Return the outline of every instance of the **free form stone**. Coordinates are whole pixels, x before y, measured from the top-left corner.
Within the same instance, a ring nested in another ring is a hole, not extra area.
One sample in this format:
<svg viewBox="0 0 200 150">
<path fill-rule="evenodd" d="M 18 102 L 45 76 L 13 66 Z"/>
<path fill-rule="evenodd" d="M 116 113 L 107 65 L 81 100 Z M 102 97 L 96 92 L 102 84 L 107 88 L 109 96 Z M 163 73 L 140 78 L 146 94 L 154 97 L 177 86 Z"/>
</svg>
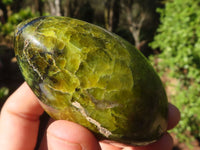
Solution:
<svg viewBox="0 0 200 150">
<path fill-rule="evenodd" d="M 167 128 L 168 103 L 165 91 L 159 77 L 143 55 L 132 45 L 118 36 L 92 24 L 72 18 L 48 16 L 30 19 L 19 24 L 15 31 L 15 54 L 21 71 L 26 81 L 36 95 L 41 100 L 41 104 L 51 117 L 58 119 L 63 119 L 72 121 L 81 124 L 89 129 L 100 139 L 107 139 L 134 145 L 145 145 L 154 142 L 163 135 Z"/>
</svg>

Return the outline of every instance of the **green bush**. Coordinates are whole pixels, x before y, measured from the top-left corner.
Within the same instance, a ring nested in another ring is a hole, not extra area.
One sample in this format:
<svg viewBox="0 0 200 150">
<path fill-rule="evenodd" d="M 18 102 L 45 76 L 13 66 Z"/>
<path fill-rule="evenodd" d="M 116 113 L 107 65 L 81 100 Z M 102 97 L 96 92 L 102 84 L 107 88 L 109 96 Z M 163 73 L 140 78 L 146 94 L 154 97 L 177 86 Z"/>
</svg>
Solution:
<svg viewBox="0 0 200 150">
<path fill-rule="evenodd" d="M 1 87 L 0 90 L 0 110 L 1 112 L 1 108 L 5 102 L 7 97 L 8 97 L 9 91 L 9 89 L 5 87 Z"/>
<path fill-rule="evenodd" d="M 2 3 L 6 5 L 9 5 L 13 3 L 13 0 L 2 0 Z"/>
<path fill-rule="evenodd" d="M 0 22 L 0 34 L 5 35 L 7 35 L 12 36 L 15 28 L 17 27 L 15 26 L 21 22 L 21 21 L 34 17 L 39 16 L 39 13 L 34 14 L 28 6 L 26 9 L 21 9 L 19 12 L 15 13 L 8 17 L 8 21 L 4 24 L 1 24 Z"/>
<path fill-rule="evenodd" d="M 5 87 L 1 87 L 0 90 L 0 100 L 5 97 L 9 94 L 9 89 Z"/>
<path fill-rule="evenodd" d="M 160 49 L 161 53 L 157 57 L 159 58 L 159 62 L 157 66 L 158 70 L 166 75 L 166 70 L 168 70 L 167 78 L 172 78 L 176 79 L 177 83 L 174 87 L 174 91 L 170 91 L 176 94 L 171 94 L 170 98 L 175 105 L 181 110 L 181 120 L 177 128 L 173 130 L 176 134 L 180 140 L 191 142 L 191 138 L 188 138 L 188 132 L 196 138 L 200 138 L 200 73 L 200 10 L 200 0 L 174 0 L 172 1 L 167 1 L 165 9 L 160 9 L 158 10 L 161 15 L 161 24 L 158 29 L 158 33 L 155 37 L 153 42 L 151 44 L 152 49 Z"/>
</svg>

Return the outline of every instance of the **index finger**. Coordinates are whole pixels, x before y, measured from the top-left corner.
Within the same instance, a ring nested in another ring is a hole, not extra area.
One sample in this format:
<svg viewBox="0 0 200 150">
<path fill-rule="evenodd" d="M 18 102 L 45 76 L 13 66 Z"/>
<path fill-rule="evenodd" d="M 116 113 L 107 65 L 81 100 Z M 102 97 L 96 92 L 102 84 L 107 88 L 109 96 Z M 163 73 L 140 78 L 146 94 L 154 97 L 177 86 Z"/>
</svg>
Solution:
<svg viewBox="0 0 200 150">
<path fill-rule="evenodd" d="M 30 149 L 34 149 L 37 139 L 38 130 L 39 126 L 39 119 L 40 115 L 44 112 L 38 101 L 36 97 L 26 83 L 23 83 L 8 99 L 4 105 L 1 111 L 0 122 L 0 145 L 1 149 L 12 149 L 19 150 L 24 149 L 28 150 Z"/>
</svg>

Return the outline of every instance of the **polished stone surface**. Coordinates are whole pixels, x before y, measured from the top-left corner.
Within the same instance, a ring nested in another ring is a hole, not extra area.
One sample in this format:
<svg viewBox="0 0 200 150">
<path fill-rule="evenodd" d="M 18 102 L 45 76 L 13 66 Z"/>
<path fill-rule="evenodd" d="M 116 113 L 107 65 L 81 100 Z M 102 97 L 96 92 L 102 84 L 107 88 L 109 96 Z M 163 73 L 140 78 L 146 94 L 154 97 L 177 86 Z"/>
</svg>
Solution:
<svg viewBox="0 0 200 150">
<path fill-rule="evenodd" d="M 152 142 L 156 140 L 166 131 L 167 125 L 168 103 L 164 88 L 158 76 L 146 58 L 128 42 L 116 35 L 107 31 L 102 28 L 83 21 L 65 17 L 56 17 L 50 16 L 31 19 L 19 24 L 15 32 L 15 53 L 22 73 L 25 79 L 31 88 L 41 101 L 44 108 L 50 116 L 56 119 L 64 119 L 76 122 L 88 128 L 100 139 L 109 139 L 133 145 L 144 145 Z"/>
</svg>

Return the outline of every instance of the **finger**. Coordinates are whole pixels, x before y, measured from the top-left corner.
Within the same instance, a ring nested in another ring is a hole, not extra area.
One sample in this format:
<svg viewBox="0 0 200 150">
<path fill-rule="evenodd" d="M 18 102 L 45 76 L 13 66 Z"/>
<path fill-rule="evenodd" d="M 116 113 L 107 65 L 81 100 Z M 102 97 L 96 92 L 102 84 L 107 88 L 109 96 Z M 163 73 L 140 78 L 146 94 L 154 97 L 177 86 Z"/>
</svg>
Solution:
<svg viewBox="0 0 200 150">
<path fill-rule="evenodd" d="M 111 144 L 107 142 L 103 141 L 100 141 L 100 145 L 102 149 L 103 150 L 122 150 L 122 148 Z"/>
<path fill-rule="evenodd" d="M 100 141 L 101 145 L 101 148 L 104 150 L 111 150 L 109 149 L 116 150 L 135 150 L 135 147 L 134 146 L 130 146 L 129 144 L 129 146 L 125 144 L 116 142 L 114 141 L 106 140 L 102 140 L 104 141 Z"/>
<path fill-rule="evenodd" d="M 172 150 L 173 146 L 173 140 L 171 136 L 167 133 L 164 135 L 156 142 L 143 147 L 135 147 L 135 149 L 133 150 Z"/>
<path fill-rule="evenodd" d="M 121 145 L 116 143 L 112 144 L 102 142 L 101 147 L 102 145 L 102 150 L 110 150 L 113 146 L 116 148 L 112 150 L 172 150 L 173 146 L 173 141 L 171 136 L 167 133 L 161 137 L 157 142 L 150 144 L 146 146 L 136 146 L 138 147 L 130 146 L 121 146 Z"/>
<path fill-rule="evenodd" d="M 177 125 L 180 120 L 181 116 L 180 118 L 180 111 L 173 105 L 169 103 L 168 108 L 169 108 L 168 115 L 168 130 L 172 129 L 173 128 Z"/>
<path fill-rule="evenodd" d="M 57 120 L 59 121 L 55 121 L 51 124 L 50 125 L 47 130 L 47 141 L 48 149 L 51 150 L 58 150 L 56 149 L 62 150 L 66 149 L 75 150 L 80 150 L 84 149 L 91 150 L 99 150 L 101 149 L 99 144 L 95 137 L 94 137 L 92 133 L 82 126 L 75 123 L 63 120 Z"/>
<path fill-rule="evenodd" d="M 34 149 L 36 143 L 38 130 L 39 126 L 39 118 L 40 116 L 43 112 L 43 110 L 38 102 L 38 100 L 26 83 L 23 83 L 8 99 L 4 105 L 1 112 L 0 121 L 0 145 L 2 150 L 12 149 L 17 150 L 21 150 L 23 149 L 30 150 Z"/>
<path fill-rule="evenodd" d="M 40 144 L 38 150 L 48 150 L 47 143 L 47 134 L 46 136 L 47 132 L 48 131 L 46 131 L 48 127 L 51 123 L 55 121 L 53 118 L 50 118 L 47 123 L 44 129 L 43 128 L 44 132 L 44 133 L 41 138 L 42 138 L 40 142 Z"/>
</svg>

